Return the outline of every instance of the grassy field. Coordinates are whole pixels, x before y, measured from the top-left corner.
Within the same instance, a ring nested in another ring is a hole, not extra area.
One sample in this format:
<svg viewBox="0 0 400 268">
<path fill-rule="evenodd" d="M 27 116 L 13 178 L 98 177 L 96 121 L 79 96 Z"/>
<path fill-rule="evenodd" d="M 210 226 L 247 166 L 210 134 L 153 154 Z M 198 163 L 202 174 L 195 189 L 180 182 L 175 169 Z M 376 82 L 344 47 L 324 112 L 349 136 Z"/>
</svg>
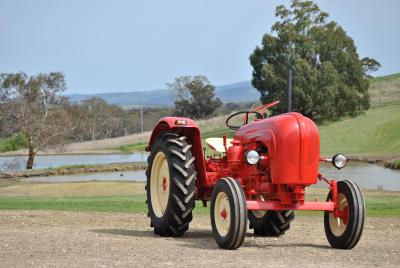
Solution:
<svg viewBox="0 0 400 268">
<path fill-rule="evenodd" d="M 400 103 L 394 103 L 372 108 L 363 115 L 324 125 L 319 127 L 321 139 L 321 152 L 329 155 L 336 152 L 342 152 L 346 154 L 374 155 L 395 154 L 400 154 Z"/>
<path fill-rule="evenodd" d="M 369 91 L 371 99 L 371 105 L 376 106 L 381 104 L 397 102 L 400 101 L 400 73 L 396 73 L 391 75 L 383 76 L 370 79 L 370 86 Z"/>
<path fill-rule="evenodd" d="M 53 184 L 49 183 L 37 184 L 17 184 L 0 187 L 0 210 L 54 210 L 77 211 L 112 212 L 141 213 L 147 213 L 147 207 L 145 200 L 144 183 L 120 182 L 83 182 L 81 183 L 59 183 Z M 368 216 L 379 217 L 400 217 L 400 192 L 380 191 L 364 191 Z M 307 200 L 325 200 L 327 192 L 325 189 L 315 188 L 307 189 Z M 209 214 L 209 208 L 203 208 L 201 203 L 197 201 L 195 214 Z M 297 215 L 310 216 L 320 216 L 322 212 L 296 212 Z"/>
<path fill-rule="evenodd" d="M 371 98 L 371 108 L 363 114 L 353 118 L 349 118 L 336 122 L 326 124 L 319 127 L 321 138 L 321 154 L 330 155 L 337 152 L 354 155 L 377 155 L 381 156 L 394 154 L 399 156 L 400 152 L 400 73 L 370 79 L 370 86 L 369 91 Z"/>
</svg>

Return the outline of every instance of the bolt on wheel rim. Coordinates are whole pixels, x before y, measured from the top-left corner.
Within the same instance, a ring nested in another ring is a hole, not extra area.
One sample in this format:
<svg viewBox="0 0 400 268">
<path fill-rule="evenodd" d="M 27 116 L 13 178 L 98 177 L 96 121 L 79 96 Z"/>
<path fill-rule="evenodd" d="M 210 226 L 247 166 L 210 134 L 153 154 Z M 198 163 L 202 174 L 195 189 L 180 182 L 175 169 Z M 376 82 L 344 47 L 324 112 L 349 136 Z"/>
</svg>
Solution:
<svg viewBox="0 0 400 268">
<path fill-rule="evenodd" d="M 168 163 L 166 156 L 163 152 L 158 152 L 154 158 L 152 167 L 151 172 L 150 187 L 151 203 L 154 213 L 158 217 L 162 217 L 167 207 L 169 197 L 170 187 L 170 177 Z"/>
<path fill-rule="evenodd" d="M 225 192 L 219 192 L 216 198 L 214 212 L 214 216 L 216 228 L 220 236 L 225 236 L 228 234 L 230 226 L 231 218 L 231 211 L 228 198 Z"/>
<path fill-rule="evenodd" d="M 329 223 L 332 234 L 333 234 L 338 237 L 342 235 L 345 231 L 347 227 L 348 221 L 348 220 L 345 220 L 341 217 L 335 217 L 333 212 L 332 212 L 330 213 L 329 214 Z M 347 210 L 347 216 L 346 218 L 348 219 L 348 203 L 346 198 L 344 194 L 340 193 L 338 195 L 338 208 L 340 212 L 346 212 Z"/>
</svg>

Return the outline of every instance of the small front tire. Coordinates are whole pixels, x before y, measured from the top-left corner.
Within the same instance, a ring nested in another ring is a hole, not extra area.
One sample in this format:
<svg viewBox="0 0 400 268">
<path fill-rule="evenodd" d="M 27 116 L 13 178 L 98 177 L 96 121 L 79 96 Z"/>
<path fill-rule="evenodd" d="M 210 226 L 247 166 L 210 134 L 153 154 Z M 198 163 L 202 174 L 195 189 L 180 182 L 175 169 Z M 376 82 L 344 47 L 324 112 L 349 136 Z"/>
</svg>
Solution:
<svg viewBox="0 0 400 268">
<path fill-rule="evenodd" d="M 247 218 L 246 199 L 242 188 L 236 180 L 232 178 L 223 178 L 218 181 L 215 186 L 212 195 L 210 212 L 213 235 L 219 247 L 225 249 L 236 249 L 242 245 L 245 237 L 247 226 Z"/>
<path fill-rule="evenodd" d="M 350 249 L 357 245 L 361 237 L 363 229 L 365 216 L 365 204 L 363 195 L 359 187 L 352 181 L 345 180 L 337 182 L 338 196 L 338 207 L 340 215 L 339 217 L 335 217 L 333 212 L 324 212 L 324 224 L 326 236 L 330 244 L 333 248 L 344 249 Z M 328 195 L 327 200 L 332 200 L 331 191 Z"/>
</svg>

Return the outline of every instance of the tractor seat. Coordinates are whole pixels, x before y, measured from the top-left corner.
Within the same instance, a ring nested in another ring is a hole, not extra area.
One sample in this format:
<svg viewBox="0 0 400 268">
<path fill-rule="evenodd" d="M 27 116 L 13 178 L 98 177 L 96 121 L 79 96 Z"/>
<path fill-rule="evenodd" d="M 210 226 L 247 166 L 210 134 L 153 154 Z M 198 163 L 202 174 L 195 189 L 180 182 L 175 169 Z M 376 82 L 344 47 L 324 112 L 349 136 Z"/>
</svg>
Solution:
<svg viewBox="0 0 400 268">
<path fill-rule="evenodd" d="M 223 153 L 225 152 L 225 148 L 223 142 L 223 138 L 209 138 L 205 139 L 205 141 L 210 148 L 218 152 Z M 228 148 L 233 145 L 232 144 L 233 139 L 226 138 L 226 148 Z"/>
</svg>

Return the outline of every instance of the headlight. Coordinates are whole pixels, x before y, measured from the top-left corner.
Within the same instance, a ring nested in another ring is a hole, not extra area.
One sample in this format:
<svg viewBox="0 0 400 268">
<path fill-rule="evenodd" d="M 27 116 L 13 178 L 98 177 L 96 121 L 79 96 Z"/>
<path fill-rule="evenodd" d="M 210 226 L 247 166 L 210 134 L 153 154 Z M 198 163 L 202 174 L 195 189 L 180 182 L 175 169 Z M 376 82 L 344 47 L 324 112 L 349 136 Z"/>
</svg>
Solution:
<svg viewBox="0 0 400 268">
<path fill-rule="evenodd" d="M 337 154 L 333 156 L 332 160 L 332 164 L 338 169 L 340 169 L 346 166 L 347 162 L 347 161 L 346 157 L 342 154 Z"/>
<path fill-rule="evenodd" d="M 246 151 L 245 158 L 248 164 L 254 165 L 255 164 L 258 162 L 260 157 L 259 156 L 258 152 L 254 150 L 251 150 L 247 152 Z"/>
</svg>

